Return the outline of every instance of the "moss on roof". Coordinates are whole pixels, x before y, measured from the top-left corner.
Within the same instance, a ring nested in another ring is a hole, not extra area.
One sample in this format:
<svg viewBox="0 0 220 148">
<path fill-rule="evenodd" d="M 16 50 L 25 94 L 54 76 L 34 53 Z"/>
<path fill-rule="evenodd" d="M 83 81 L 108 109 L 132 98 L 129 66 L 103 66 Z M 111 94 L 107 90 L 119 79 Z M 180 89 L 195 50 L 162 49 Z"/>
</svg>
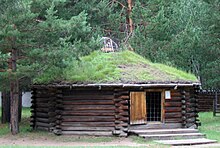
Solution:
<svg viewBox="0 0 220 148">
<path fill-rule="evenodd" d="M 182 83 L 189 82 L 198 82 L 197 78 L 194 75 L 163 64 L 153 63 L 132 51 L 125 50 L 125 51 L 110 53 L 104 53 L 100 51 L 96 51 L 87 56 L 81 58 L 80 62 L 73 61 L 64 71 L 62 75 L 58 80 L 63 82 L 74 83 L 136 83 L 159 82 L 178 82 Z M 43 81 L 37 81 L 41 83 Z"/>
</svg>

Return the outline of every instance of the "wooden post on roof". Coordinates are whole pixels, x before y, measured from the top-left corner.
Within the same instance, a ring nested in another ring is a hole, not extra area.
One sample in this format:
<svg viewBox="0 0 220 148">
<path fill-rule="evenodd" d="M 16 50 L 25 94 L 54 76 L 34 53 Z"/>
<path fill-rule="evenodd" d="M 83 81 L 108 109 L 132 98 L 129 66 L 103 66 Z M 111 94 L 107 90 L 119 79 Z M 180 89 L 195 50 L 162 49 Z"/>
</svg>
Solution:
<svg viewBox="0 0 220 148">
<path fill-rule="evenodd" d="M 129 26 L 129 30 L 130 34 L 133 32 L 133 22 L 131 18 L 132 6 L 132 0 L 127 0 L 128 5 L 127 14 L 127 22 Z"/>
</svg>

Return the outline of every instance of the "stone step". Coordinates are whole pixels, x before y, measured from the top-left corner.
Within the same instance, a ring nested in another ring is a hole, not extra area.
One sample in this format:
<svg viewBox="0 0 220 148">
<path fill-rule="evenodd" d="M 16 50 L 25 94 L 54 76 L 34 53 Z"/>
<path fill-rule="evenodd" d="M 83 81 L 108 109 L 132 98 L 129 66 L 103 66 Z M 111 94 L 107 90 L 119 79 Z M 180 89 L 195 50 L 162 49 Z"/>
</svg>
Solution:
<svg viewBox="0 0 220 148">
<path fill-rule="evenodd" d="M 216 140 L 212 140 L 204 138 L 200 138 L 198 139 L 192 139 L 176 140 L 159 140 L 155 141 L 155 142 L 168 145 L 172 145 L 176 146 L 181 145 L 190 145 L 205 144 L 215 143 L 217 142 Z"/>
<path fill-rule="evenodd" d="M 129 130 L 129 133 L 136 134 L 142 134 L 151 135 L 166 134 L 176 134 L 191 133 L 196 133 L 200 132 L 196 129 L 184 129 L 178 128 L 180 129 L 155 129 L 139 130 Z"/>
<path fill-rule="evenodd" d="M 137 135 L 146 139 L 161 140 L 173 140 L 177 139 L 175 140 L 180 139 L 192 139 L 201 138 L 205 138 L 205 135 L 200 133 L 185 133 L 181 134 L 163 134 L 153 135 L 143 134 L 139 134 Z"/>
</svg>

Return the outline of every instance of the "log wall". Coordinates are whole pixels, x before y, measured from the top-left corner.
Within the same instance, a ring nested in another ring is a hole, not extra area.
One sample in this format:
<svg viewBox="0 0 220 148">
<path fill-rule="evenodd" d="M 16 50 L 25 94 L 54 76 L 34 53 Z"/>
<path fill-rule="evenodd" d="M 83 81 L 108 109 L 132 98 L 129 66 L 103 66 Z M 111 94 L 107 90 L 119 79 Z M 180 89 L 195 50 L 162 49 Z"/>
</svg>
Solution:
<svg viewBox="0 0 220 148">
<path fill-rule="evenodd" d="M 164 109 L 165 113 L 164 117 L 165 119 L 165 123 L 182 123 L 182 97 L 180 92 L 178 91 L 180 90 L 171 90 L 171 99 L 165 99 Z"/>
<path fill-rule="evenodd" d="M 31 104 L 32 102 L 31 111 L 32 115 L 31 116 L 31 127 L 34 129 L 44 130 L 48 131 L 52 131 L 54 129 L 55 123 L 54 125 L 55 119 L 54 113 L 55 111 L 55 102 L 56 96 L 55 98 L 56 90 L 57 89 L 48 89 L 44 88 L 46 89 L 33 89 L 32 94 L 32 99 Z"/>
<path fill-rule="evenodd" d="M 198 100 L 195 88 L 189 88 L 181 91 L 183 104 L 182 107 L 182 126 L 186 128 L 192 127 L 196 127 L 200 125 L 200 123 L 198 119 Z"/>
<path fill-rule="evenodd" d="M 165 113 L 165 123 L 181 123 L 183 128 L 188 128 L 195 125 L 196 127 L 199 123 L 199 122 L 197 118 L 198 116 L 198 103 L 197 94 L 195 94 L 195 92 L 194 88 L 180 88 L 176 90 L 172 89 L 171 90 L 171 99 L 165 99 L 165 103 L 164 107 Z"/>
<path fill-rule="evenodd" d="M 34 129 L 38 129 L 50 131 L 58 135 L 64 134 L 79 135 L 88 135 L 107 136 L 111 135 L 122 136 L 127 136 L 130 125 L 130 91 L 142 91 L 137 89 L 111 88 L 73 88 L 75 89 L 58 87 L 50 88 L 46 87 L 44 88 L 34 88 L 32 94 L 32 103 L 31 110 L 32 114 L 31 119 L 31 125 Z M 163 107 L 164 109 L 163 114 L 164 118 L 163 122 L 166 124 L 182 124 L 182 127 L 187 128 L 197 124 L 198 110 L 198 95 L 194 93 L 194 88 L 189 88 L 181 87 L 176 90 L 170 88 L 171 92 L 171 99 L 165 99 L 163 102 Z"/>
<path fill-rule="evenodd" d="M 215 95 L 215 93 L 216 91 L 210 90 L 200 90 L 202 91 L 198 91 L 198 106 L 199 112 L 206 112 L 213 111 L 213 102 L 215 98 L 216 93 Z M 217 90 L 218 98 L 220 98 L 220 91 L 218 91 Z M 220 102 L 220 99 L 217 101 Z"/>
<path fill-rule="evenodd" d="M 57 113 L 56 118 L 57 121 L 55 133 L 58 134 L 84 135 L 96 135 L 100 136 L 111 135 L 115 128 L 115 115 L 114 94 L 114 90 L 100 90 L 96 89 L 92 90 L 88 89 L 86 90 L 84 89 L 80 90 L 63 89 L 58 96 L 56 112 Z"/>
<path fill-rule="evenodd" d="M 128 90 L 119 89 L 115 89 L 114 92 L 114 96 L 115 110 L 115 129 L 113 133 L 114 135 L 123 136 L 127 136 L 129 121 L 130 114 L 129 107 L 130 101 L 129 103 L 130 98 L 129 94 L 130 94 Z"/>
</svg>

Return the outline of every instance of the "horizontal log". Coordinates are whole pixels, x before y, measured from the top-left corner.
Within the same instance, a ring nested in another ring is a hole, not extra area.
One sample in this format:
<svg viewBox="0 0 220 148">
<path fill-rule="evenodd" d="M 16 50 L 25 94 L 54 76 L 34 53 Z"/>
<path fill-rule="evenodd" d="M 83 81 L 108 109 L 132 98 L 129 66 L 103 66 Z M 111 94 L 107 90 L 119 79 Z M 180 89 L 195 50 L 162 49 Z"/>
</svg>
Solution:
<svg viewBox="0 0 220 148">
<path fill-rule="evenodd" d="M 35 126 L 47 127 L 48 128 L 52 126 L 48 123 L 36 122 L 35 121 Z"/>
<path fill-rule="evenodd" d="M 198 114 L 196 113 L 188 113 L 185 115 L 187 118 L 198 117 Z"/>
<path fill-rule="evenodd" d="M 49 128 L 47 127 L 43 127 L 40 126 L 36 127 L 36 129 L 45 131 L 49 131 Z"/>
<path fill-rule="evenodd" d="M 97 117 L 85 116 L 81 116 L 80 118 L 77 116 L 62 116 L 62 121 L 67 122 L 111 122 L 112 120 L 112 123 L 115 119 L 114 116 L 110 117 L 112 116 L 102 117 Z"/>
<path fill-rule="evenodd" d="M 182 105 L 182 103 L 180 102 L 166 102 L 165 105 L 167 107 L 181 107 Z"/>
<path fill-rule="evenodd" d="M 37 118 L 39 117 L 35 118 L 35 121 L 39 122 L 48 123 L 49 123 L 49 119 L 47 118 Z"/>
<path fill-rule="evenodd" d="M 116 97 L 119 99 L 125 100 L 129 100 L 130 98 L 130 96 L 128 95 L 124 95 Z"/>
<path fill-rule="evenodd" d="M 121 108 L 116 108 L 115 110 L 115 114 L 116 112 L 117 114 L 120 113 L 126 113 L 124 112 L 129 113 L 129 110 L 125 109 L 126 110 L 119 109 Z"/>
<path fill-rule="evenodd" d="M 67 105 L 63 106 L 63 109 L 66 110 L 72 110 L 70 111 L 77 110 L 115 110 L 115 106 L 111 105 Z"/>
<path fill-rule="evenodd" d="M 33 111 L 45 113 L 49 112 L 49 108 L 37 108 Z"/>
<path fill-rule="evenodd" d="M 47 118 L 49 117 L 48 113 L 47 113 L 35 112 L 37 113 L 32 113 L 32 116 L 36 117 Z"/>
<path fill-rule="evenodd" d="M 66 126 L 67 127 L 113 127 L 115 126 L 114 122 L 67 122 L 63 121 L 61 124 L 62 127 Z"/>
<path fill-rule="evenodd" d="M 114 127 L 61 127 L 62 131 L 113 131 L 114 129 Z"/>
<path fill-rule="evenodd" d="M 127 106 L 120 106 L 119 109 L 124 110 L 128 110 L 130 108 Z"/>
<path fill-rule="evenodd" d="M 80 112 L 70 111 L 66 112 L 68 111 L 63 111 L 61 114 L 64 116 L 114 116 L 115 113 L 113 112 Z"/>
<path fill-rule="evenodd" d="M 186 121 L 187 123 L 191 123 L 196 122 L 196 118 L 194 117 L 190 118 L 187 118 Z"/>
<path fill-rule="evenodd" d="M 90 131 L 62 131 L 62 134 L 65 135 L 81 135 L 96 136 L 112 136 L 112 132 L 104 131 L 103 132 L 99 131 L 92 131 L 94 132 Z"/>
<path fill-rule="evenodd" d="M 165 116 L 165 119 L 180 118 L 182 117 L 182 113 L 167 113 L 163 116 Z"/>
<path fill-rule="evenodd" d="M 165 119 L 165 123 L 182 123 L 182 118 L 176 118 L 174 119 Z"/>
<path fill-rule="evenodd" d="M 129 112 L 119 112 L 119 115 L 122 116 L 129 116 Z"/>
<path fill-rule="evenodd" d="M 104 100 L 99 101 L 101 100 L 79 100 L 77 101 L 65 101 L 61 102 L 64 104 L 62 105 L 114 105 L 114 104 L 113 100 L 108 101 Z"/>
<path fill-rule="evenodd" d="M 115 103 L 116 108 L 117 107 L 128 106 L 128 103 L 124 103 L 118 102 L 120 103 Z"/>
<path fill-rule="evenodd" d="M 46 103 L 34 103 L 36 104 L 32 105 L 32 107 L 39 108 L 45 107 L 44 108 L 51 106 L 49 105 L 51 104 Z"/>
<path fill-rule="evenodd" d="M 69 101 L 72 100 L 70 101 L 75 100 L 113 100 L 114 98 L 114 96 L 112 95 L 105 95 L 97 94 L 99 95 L 95 94 L 96 95 L 92 94 L 87 94 L 89 95 L 84 95 L 78 96 L 80 95 L 68 96 L 63 96 L 63 98 L 62 99 L 66 101 Z"/>
<path fill-rule="evenodd" d="M 165 113 L 174 112 L 181 112 L 182 110 L 182 108 L 176 107 L 165 107 Z"/>
<path fill-rule="evenodd" d="M 171 99 L 166 99 L 165 102 L 181 102 L 182 98 L 181 97 L 177 97 L 171 96 Z"/>
</svg>

